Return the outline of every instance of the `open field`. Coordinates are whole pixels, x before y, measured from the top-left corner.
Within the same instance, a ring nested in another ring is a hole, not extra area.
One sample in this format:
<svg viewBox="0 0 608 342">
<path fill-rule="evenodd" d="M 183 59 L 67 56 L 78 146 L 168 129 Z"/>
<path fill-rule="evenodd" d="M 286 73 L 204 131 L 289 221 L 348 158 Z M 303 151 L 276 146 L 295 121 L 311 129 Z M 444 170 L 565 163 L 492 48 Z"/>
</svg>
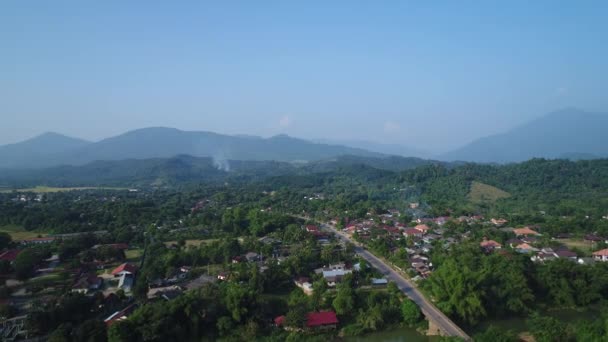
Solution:
<svg viewBox="0 0 608 342">
<path fill-rule="evenodd" d="M 9 193 L 14 191 L 21 192 L 46 193 L 61 192 L 75 191 L 86 190 L 127 190 L 126 188 L 112 187 L 55 187 L 41 186 L 37 186 L 33 188 L 9 189 L 3 188 L 0 192 Z"/>
<path fill-rule="evenodd" d="M 595 244 L 591 242 L 580 239 L 575 238 L 572 238 L 568 239 L 561 239 L 555 240 L 565 245 L 569 248 L 577 248 L 587 253 L 591 253 L 595 248 Z"/>
<path fill-rule="evenodd" d="M 209 239 L 205 240 L 197 239 L 193 239 L 191 240 L 185 240 L 186 244 L 186 247 L 188 247 L 192 246 L 197 247 L 204 243 L 208 243 L 218 239 Z M 172 245 L 174 245 L 178 243 L 178 241 L 168 241 L 163 243 L 168 247 Z"/>
<path fill-rule="evenodd" d="M 35 231 L 26 231 L 23 227 L 16 225 L 8 225 L 4 226 L 0 226 L 0 232 L 4 232 L 8 233 L 11 237 L 13 241 L 17 241 L 27 239 L 35 238 L 39 236 L 43 237 L 47 235 L 46 233 Z"/>
<path fill-rule="evenodd" d="M 479 182 L 473 181 L 471 185 L 471 188 L 468 196 L 471 201 L 475 203 L 494 202 L 498 200 L 503 198 L 507 198 L 511 196 L 509 193 L 498 188 Z"/>
<path fill-rule="evenodd" d="M 140 261 L 141 257 L 143 253 L 143 249 L 130 249 L 125 251 L 126 261 L 132 263 Z"/>
</svg>

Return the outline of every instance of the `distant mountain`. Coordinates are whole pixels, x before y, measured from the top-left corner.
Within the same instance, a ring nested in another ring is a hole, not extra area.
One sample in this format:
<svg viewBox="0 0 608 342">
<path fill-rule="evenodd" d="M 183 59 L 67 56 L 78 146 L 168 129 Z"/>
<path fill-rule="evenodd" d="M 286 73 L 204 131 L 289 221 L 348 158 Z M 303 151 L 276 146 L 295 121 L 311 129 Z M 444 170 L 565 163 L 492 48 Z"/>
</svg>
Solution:
<svg viewBox="0 0 608 342">
<path fill-rule="evenodd" d="M 407 157 L 428 158 L 431 154 L 430 152 L 419 149 L 397 144 L 385 144 L 371 141 L 361 140 L 336 140 L 322 139 L 317 142 L 328 144 L 332 144 L 341 145 L 354 148 L 362 149 L 375 152 L 389 155 L 393 155 Z"/>
<path fill-rule="evenodd" d="M 537 157 L 554 159 L 559 158 L 587 159 L 593 157 L 608 157 L 608 114 L 591 113 L 576 109 L 567 109 L 554 112 L 525 124 L 514 128 L 502 134 L 494 135 L 479 139 L 463 147 L 440 156 L 440 160 L 457 160 L 475 162 L 496 162 L 501 163 L 522 161 Z"/>
<path fill-rule="evenodd" d="M 15 155 L 21 155 L 20 160 L 13 157 L 8 160 L 0 160 L 0 168 L 48 167 L 60 165 L 81 165 L 100 160 L 108 161 L 130 159 L 170 158 L 179 155 L 189 155 L 197 157 L 210 157 L 220 163 L 225 160 L 264 160 L 287 161 L 311 161 L 335 157 L 341 155 L 380 156 L 381 154 L 360 149 L 336 145 L 320 144 L 283 135 L 265 138 L 246 136 L 233 136 L 218 134 L 210 132 L 186 131 L 170 128 L 155 127 L 136 130 L 93 143 L 82 142 L 80 146 L 68 149 L 48 151 L 41 153 L 30 153 L 30 150 L 20 148 L 21 144 L 17 144 L 12 149 Z"/>
<path fill-rule="evenodd" d="M 47 163 L 54 158 L 59 158 L 59 156 L 76 150 L 90 144 L 90 142 L 80 139 L 65 136 L 57 133 L 48 132 L 19 143 L 0 146 L 0 167 L 6 168 L 27 167 L 34 167 Z"/>
</svg>

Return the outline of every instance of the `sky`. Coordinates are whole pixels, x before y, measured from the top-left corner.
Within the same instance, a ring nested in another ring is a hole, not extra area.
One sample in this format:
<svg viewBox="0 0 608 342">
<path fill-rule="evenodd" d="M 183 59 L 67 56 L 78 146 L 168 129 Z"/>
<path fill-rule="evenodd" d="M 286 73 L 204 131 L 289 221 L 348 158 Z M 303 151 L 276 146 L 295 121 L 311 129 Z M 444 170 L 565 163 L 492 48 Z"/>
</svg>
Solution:
<svg viewBox="0 0 608 342">
<path fill-rule="evenodd" d="M 438 153 L 453 149 L 480 137 L 502 132 L 527 121 L 567 106 L 608 113 L 608 2 L 604 1 L 321 1 L 190 1 L 168 2 L 136 1 L 49 1 L 45 2 L 1 1 L 0 6 L 0 144 L 17 142 L 49 130 L 94 141 L 141 127 L 160 126 L 225 133 L 270 136 L 282 133 L 309 139 L 364 140 L 404 145 Z"/>
</svg>

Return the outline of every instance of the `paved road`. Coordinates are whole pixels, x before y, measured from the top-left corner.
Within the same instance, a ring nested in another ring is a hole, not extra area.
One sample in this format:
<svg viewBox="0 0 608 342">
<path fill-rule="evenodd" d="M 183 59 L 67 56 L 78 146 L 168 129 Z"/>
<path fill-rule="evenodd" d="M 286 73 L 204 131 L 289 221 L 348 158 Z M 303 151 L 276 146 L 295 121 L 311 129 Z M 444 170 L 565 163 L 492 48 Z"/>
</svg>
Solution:
<svg viewBox="0 0 608 342">
<path fill-rule="evenodd" d="M 328 224 L 322 224 L 321 227 L 332 232 L 340 239 L 345 242 L 349 242 L 355 245 L 354 249 L 356 253 L 381 272 L 389 280 L 395 282 L 399 289 L 417 304 L 421 309 L 425 316 L 443 331 L 445 335 L 460 337 L 470 342 L 471 338 L 429 301 L 424 296 L 420 291 L 411 284 L 409 280 L 405 278 L 383 261 L 362 247 L 361 247 L 346 234 L 336 229 L 335 227 Z"/>
</svg>

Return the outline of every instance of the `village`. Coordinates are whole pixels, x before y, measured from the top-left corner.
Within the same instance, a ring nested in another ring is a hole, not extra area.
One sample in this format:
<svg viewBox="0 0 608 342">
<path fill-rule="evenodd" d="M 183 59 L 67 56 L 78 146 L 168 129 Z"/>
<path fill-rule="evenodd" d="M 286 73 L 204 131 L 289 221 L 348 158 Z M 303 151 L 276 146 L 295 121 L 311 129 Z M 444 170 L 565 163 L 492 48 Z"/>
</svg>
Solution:
<svg viewBox="0 0 608 342">
<path fill-rule="evenodd" d="M 416 218 L 404 223 L 398 210 L 392 209 L 378 215 L 369 213 L 365 219 L 328 219 L 328 224 L 339 229 L 356 241 L 381 257 L 388 257 L 393 267 L 401 271 L 415 283 L 428 278 L 433 272 L 432 251 L 437 248 L 449 249 L 453 245 L 474 241 L 484 253 L 506 254 L 510 252 L 527 255 L 535 263 L 546 263 L 556 259 L 566 259 L 582 265 L 608 260 L 607 239 L 593 234 L 577 237 L 570 234 L 547 236 L 543 234 L 543 227 L 538 225 L 511 228 L 507 219 L 475 216 Z M 133 287 L 145 255 L 144 248 L 123 243 L 97 244 L 70 252 L 64 247 L 74 241 L 81 241 L 85 238 L 105 239 L 106 230 L 86 233 L 60 234 L 17 241 L 9 248 L 0 252 L 0 262 L 13 265 L 22 252 L 32 246 L 42 247 L 47 252 L 33 261 L 31 273 L 25 280 L 14 273 L 5 279 L 8 294 L 3 297 L 2 304 L 19 313 L 8 319 L 4 319 L 0 325 L 0 336 L 8 341 L 29 336 L 24 323 L 31 306 L 51 301 L 65 290 L 97 298 L 104 313 L 103 321 L 108 326 L 127 318 L 139 306 L 133 297 Z M 254 267 L 262 273 L 269 272 L 271 264 L 280 264 L 289 260 L 294 246 L 285 243 L 274 233 L 257 239 L 256 248 L 231 257 L 228 263 L 200 266 L 183 264 L 166 276 L 148 281 L 147 297 L 149 301 L 171 301 L 186 292 L 200 288 L 209 283 L 240 281 L 239 272 L 243 272 L 243 267 Z M 344 243 L 340 243 L 319 224 L 310 221 L 300 227 L 303 233 L 314 241 L 315 248 L 329 249 L 331 254 L 343 256 L 329 263 L 321 264 L 310 273 L 292 274 L 291 283 L 309 297 L 313 295 L 315 281 L 322 280 L 327 291 L 335 291 L 342 281 L 357 275 L 356 287 L 369 291 L 385 289 L 389 282 L 382 274 L 359 259 Z M 334 329 L 340 325 L 335 310 L 307 312 L 305 328 L 310 329 Z M 285 314 L 274 318 L 270 324 L 288 329 L 294 329 L 286 325 Z M 170 233 L 180 233 L 188 228 L 172 229 Z M 180 248 L 173 243 L 166 243 L 169 249 Z M 480 235 L 481 230 L 489 234 Z"/>
</svg>

